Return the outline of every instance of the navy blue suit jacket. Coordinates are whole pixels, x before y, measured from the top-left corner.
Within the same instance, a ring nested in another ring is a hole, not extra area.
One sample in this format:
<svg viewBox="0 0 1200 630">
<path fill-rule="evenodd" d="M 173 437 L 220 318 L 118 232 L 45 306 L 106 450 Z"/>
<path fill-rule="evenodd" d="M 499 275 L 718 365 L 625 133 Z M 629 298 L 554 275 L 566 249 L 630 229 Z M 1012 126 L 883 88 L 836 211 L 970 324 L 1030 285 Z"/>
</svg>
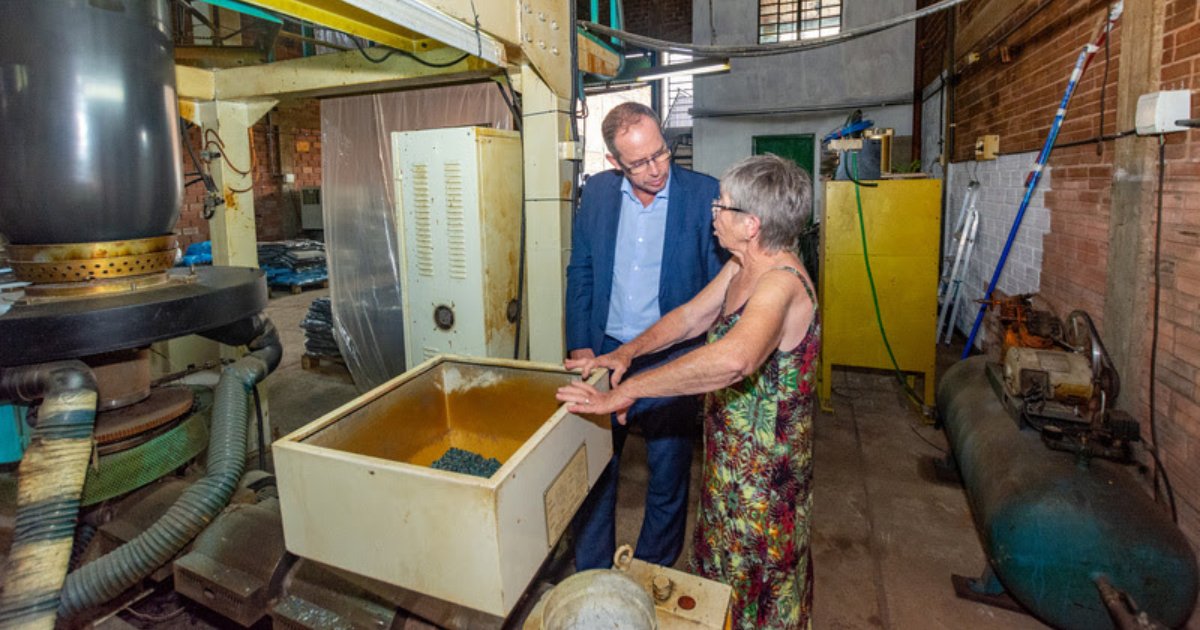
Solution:
<svg viewBox="0 0 1200 630">
<path fill-rule="evenodd" d="M 596 174 L 587 181 L 573 225 L 571 258 L 567 270 L 566 311 L 566 337 L 568 350 L 591 348 L 598 356 L 604 339 L 610 303 L 616 241 L 620 216 L 622 172 L 612 170 Z M 718 274 L 726 257 L 712 232 L 711 202 L 719 196 L 719 184 L 714 178 L 672 165 L 669 198 L 659 286 L 659 305 L 662 316 L 689 301 Z"/>
</svg>

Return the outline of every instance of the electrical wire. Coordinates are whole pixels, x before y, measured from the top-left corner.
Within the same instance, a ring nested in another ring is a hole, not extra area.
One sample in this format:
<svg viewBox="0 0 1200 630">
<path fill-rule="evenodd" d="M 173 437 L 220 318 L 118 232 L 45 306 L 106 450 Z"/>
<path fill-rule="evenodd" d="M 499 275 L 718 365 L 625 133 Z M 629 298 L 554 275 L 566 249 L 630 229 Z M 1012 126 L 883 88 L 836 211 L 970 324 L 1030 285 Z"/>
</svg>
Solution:
<svg viewBox="0 0 1200 630">
<path fill-rule="evenodd" d="M 886 350 L 893 367 L 897 379 L 907 396 L 924 413 L 926 406 L 924 402 L 908 383 L 903 374 L 895 357 L 883 322 L 874 279 L 870 262 L 860 191 L 861 187 L 857 179 L 858 172 L 857 155 L 853 152 L 849 155 L 852 169 L 858 220 L 865 267 L 878 327 Z"/>
<path fill-rule="evenodd" d="M 256 415 L 257 425 L 257 429 L 258 449 L 257 458 L 259 470 L 267 472 L 266 459 L 265 425 L 259 389 L 257 382 L 252 389 Z"/>
<path fill-rule="evenodd" d="M 1161 475 L 1167 493 L 1173 520 L 1178 523 L 1178 518 L 1174 494 L 1166 470 L 1159 457 L 1159 441 L 1156 416 L 1156 390 L 1157 356 L 1161 294 L 1161 244 L 1163 203 L 1165 179 L 1165 135 L 1159 135 L 1158 186 L 1155 223 L 1154 260 L 1154 283 L 1149 376 L 1149 421 L 1153 448 L 1149 449 L 1155 461 L 1154 487 L 1156 500 L 1160 497 L 1158 480 Z"/>
<path fill-rule="evenodd" d="M 225 144 L 218 131 L 212 128 L 208 128 L 204 130 L 204 147 L 206 151 L 211 146 L 216 146 L 220 156 L 229 169 L 244 177 L 250 175 L 250 168 L 245 169 L 241 169 L 234 165 L 227 155 L 225 148 Z"/>
<path fill-rule="evenodd" d="M 383 46 L 387 51 L 383 56 L 378 58 L 370 56 L 364 47 L 357 37 L 349 37 L 354 43 L 361 55 L 368 61 L 372 63 L 379 64 L 384 62 L 392 56 L 398 54 L 411 59 L 425 66 L 435 68 L 447 68 L 458 64 L 470 57 L 470 53 L 464 53 L 460 56 L 448 62 L 434 62 L 428 61 L 413 53 L 389 47 Z"/>
<path fill-rule="evenodd" d="M 687 54 L 699 57 L 758 57 L 793 53 L 835 45 L 887 30 L 951 8 L 960 4 L 966 0 L 942 0 L 928 7 L 865 26 L 847 29 L 835 35 L 792 43 L 747 45 L 698 45 L 664 40 L 636 34 L 588 21 L 578 21 L 580 27 L 605 37 L 615 37 L 643 48 Z"/>
<path fill-rule="evenodd" d="M 138 611 L 130 607 L 125 608 L 122 612 L 128 613 L 139 620 L 152 623 L 163 623 L 176 618 L 183 614 L 187 608 L 183 606 L 179 606 L 175 611 L 162 615 L 154 615 Z"/>
<path fill-rule="evenodd" d="M 1098 137 L 1102 138 L 1104 134 L 1106 91 L 1109 75 L 1111 58 L 1110 49 L 1110 43 L 1111 37 L 1106 37 L 1104 44 L 1105 60 L 1099 100 L 1099 120 Z M 1097 140 L 1096 147 L 1096 155 L 1099 156 L 1103 154 L 1103 147 L 1102 140 Z M 1107 28 L 1111 31 L 1112 26 L 1111 22 L 1107 22 Z M 1112 11 L 1112 6 L 1110 2 L 1109 7 L 1110 15 Z"/>
</svg>

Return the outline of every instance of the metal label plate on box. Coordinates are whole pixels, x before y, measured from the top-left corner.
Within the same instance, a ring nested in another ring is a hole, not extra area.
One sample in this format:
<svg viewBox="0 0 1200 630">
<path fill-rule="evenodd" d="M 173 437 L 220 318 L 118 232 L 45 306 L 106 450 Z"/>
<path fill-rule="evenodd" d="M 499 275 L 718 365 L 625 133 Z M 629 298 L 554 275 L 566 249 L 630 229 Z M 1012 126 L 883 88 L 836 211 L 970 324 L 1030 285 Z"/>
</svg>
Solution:
<svg viewBox="0 0 1200 630">
<path fill-rule="evenodd" d="M 547 528 L 547 544 L 553 548 L 585 498 L 588 490 L 588 476 L 586 444 L 582 444 L 546 491 L 544 495 L 545 517 Z"/>
</svg>

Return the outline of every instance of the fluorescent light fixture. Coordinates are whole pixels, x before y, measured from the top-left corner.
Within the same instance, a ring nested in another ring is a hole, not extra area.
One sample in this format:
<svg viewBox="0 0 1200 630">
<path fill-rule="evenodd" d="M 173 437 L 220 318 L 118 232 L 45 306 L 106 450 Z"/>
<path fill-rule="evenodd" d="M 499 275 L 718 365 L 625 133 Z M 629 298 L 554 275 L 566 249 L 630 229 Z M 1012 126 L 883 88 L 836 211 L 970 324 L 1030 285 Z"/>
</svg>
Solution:
<svg viewBox="0 0 1200 630">
<path fill-rule="evenodd" d="M 635 80 L 645 82 L 664 78 L 697 75 L 728 71 L 731 67 L 728 59 L 713 59 L 700 59 L 680 64 L 657 66 L 638 71 L 632 76 Z"/>
</svg>

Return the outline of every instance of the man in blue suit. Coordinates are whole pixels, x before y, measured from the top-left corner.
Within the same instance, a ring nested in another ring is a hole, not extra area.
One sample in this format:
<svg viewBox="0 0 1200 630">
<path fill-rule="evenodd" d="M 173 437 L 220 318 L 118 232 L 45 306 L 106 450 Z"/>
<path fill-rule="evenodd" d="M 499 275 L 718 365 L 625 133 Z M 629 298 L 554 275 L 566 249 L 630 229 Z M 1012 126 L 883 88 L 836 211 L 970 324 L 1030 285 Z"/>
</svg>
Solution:
<svg viewBox="0 0 1200 630">
<path fill-rule="evenodd" d="M 607 354 L 639 334 L 662 316 L 691 299 L 718 274 L 723 262 L 711 225 L 711 204 L 720 194 L 717 180 L 673 165 L 657 116 L 649 107 L 635 103 L 623 103 L 608 113 L 601 127 L 610 162 L 617 169 L 593 175 L 585 187 L 573 229 L 571 259 L 567 269 L 566 328 L 570 359 Z M 697 396 L 640 400 L 629 410 L 629 425 L 639 425 L 647 445 L 650 474 L 644 520 L 635 553 L 637 558 L 660 565 L 673 565 L 683 547 L 692 446 L 701 405 Z M 615 548 L 615 517 L 619 460 L 629 427 L 613 422 L 614 457 L 576 516 L 576 569 L 610 568 Z M 696 347 L 702 340 L 696 339 L 633 362 L 627 375 L 659 365 Z"/>
</svg>

